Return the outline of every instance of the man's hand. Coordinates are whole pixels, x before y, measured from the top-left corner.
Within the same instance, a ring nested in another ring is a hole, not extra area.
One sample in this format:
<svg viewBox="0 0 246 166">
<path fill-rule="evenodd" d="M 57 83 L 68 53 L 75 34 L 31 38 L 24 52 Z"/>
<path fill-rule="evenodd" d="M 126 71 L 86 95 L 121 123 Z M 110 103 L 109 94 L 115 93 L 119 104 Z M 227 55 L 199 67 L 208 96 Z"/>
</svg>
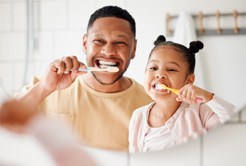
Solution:
<svg viewBox="0 0 246 166">
<path fill-rule="evenodd" d="M 78 61 L 77 57 L 75 56 L 68 56 L 57 60 L 50 64 L 45 76 L 44 79 L 41 80 L 41 85 L 44 89 L 49 91 L 52 92 L 56 90 L 59 90 L 64 89 L 70 86 L 78 75 L 84 74 L 86 72 L 78 71 L 79 68 L 84 68 L 86 67 L 82 62 Z"/>
</svg>

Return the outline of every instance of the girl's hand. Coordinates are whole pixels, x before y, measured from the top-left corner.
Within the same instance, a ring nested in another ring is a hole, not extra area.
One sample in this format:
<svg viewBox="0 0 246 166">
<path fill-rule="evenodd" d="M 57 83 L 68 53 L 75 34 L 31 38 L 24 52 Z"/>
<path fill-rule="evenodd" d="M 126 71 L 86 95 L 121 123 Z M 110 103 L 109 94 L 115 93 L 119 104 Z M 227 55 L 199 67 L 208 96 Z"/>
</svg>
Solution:
<svg viewBox="0 0 246 166">
<path fill-rule="evenodd" d="M 183 101 L 190 104 L 201 103 L 205 103 L 209 101 L 213 98 L 213 93 L 211 93 L 192 84 L 188 84 L 179 90 L 178 98 L 177 96 L 176 100 L 179 101 Z"/>
</svg>

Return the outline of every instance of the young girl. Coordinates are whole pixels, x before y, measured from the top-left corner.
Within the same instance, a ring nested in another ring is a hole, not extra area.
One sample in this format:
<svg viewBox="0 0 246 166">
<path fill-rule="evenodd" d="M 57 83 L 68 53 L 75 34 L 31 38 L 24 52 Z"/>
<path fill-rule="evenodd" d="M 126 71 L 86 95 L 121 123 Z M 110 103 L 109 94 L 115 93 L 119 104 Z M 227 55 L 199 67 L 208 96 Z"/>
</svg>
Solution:
<svg viewBox="0 0 246 166">
<path fill-rule="evenodd" d="M 145 73 L 145 82 L 144 84 L 145 90 L 154 101 L 148 105 L 141 107 L 134 111 L 129 126 L 129 152 L 142 152 L 155 151 L 169 148 L 175 145 L 185 142 L 190 138 L 194 138 L 204 133 L 229 119 L 232 113 L 236 112 L 236 108 L 231 104 L 218 97 L 218 96 L 205 90 L 193 85 L 195 78 L 194 72 L 195 64 L 195 55 L 199 50 L 203 48 L 203 43 L 199 41 L 194 41 L 190 43 L 190 47 L 188 48 L 180 44 L 169 41 L 166 41 L 165 36 L 159 36 L 155 42 L 154 41 L 155 46 L 151 51 Z M 160 84 L 172 88 L 179 89 L 178 94 L 173 93 L 166 89 L 161 89 Z"/>
</svg>

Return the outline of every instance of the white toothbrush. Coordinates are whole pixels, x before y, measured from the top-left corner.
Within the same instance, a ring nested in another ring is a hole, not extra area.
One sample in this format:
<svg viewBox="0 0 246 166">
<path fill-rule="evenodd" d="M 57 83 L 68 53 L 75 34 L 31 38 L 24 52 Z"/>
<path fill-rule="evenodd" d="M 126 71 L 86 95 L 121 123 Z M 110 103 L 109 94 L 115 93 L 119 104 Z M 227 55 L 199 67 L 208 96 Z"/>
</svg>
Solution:
<svg viewBox="0 0 246 166">
<path fill-rule="evenodd" d="M 117 67 L 112 67 L 102 68 L 90 67 L 86 67 L 88 68 L 83 69 L 85 68 L 79 68 L 78 71 L 82 71 L 89 72 L 93 71 L 104 72 L 118 72 L 119 70 L 119 68 Z"/>
</svg>

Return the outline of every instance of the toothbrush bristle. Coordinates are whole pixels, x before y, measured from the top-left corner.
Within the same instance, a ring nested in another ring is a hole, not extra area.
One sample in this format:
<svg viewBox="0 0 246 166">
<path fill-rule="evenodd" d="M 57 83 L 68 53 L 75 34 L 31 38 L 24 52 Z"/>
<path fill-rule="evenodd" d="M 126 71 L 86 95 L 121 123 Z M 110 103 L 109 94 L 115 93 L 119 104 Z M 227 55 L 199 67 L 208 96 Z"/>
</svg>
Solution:
<svg viewBox="0 0 246 166">
<path fill-rule="evenodd" d="M 162 84 L 158 83 L 157 85 L 156 83 L 156 89 L 162 90 L 160 89 L 166 89 L 166 86 Z"/>
<path fill-rule="evenodd" d="M 108 67 L 107 70 L 109 72 L 118 72 L 119 70 L 119 68 L 117 67 Z"/>
</svg>

